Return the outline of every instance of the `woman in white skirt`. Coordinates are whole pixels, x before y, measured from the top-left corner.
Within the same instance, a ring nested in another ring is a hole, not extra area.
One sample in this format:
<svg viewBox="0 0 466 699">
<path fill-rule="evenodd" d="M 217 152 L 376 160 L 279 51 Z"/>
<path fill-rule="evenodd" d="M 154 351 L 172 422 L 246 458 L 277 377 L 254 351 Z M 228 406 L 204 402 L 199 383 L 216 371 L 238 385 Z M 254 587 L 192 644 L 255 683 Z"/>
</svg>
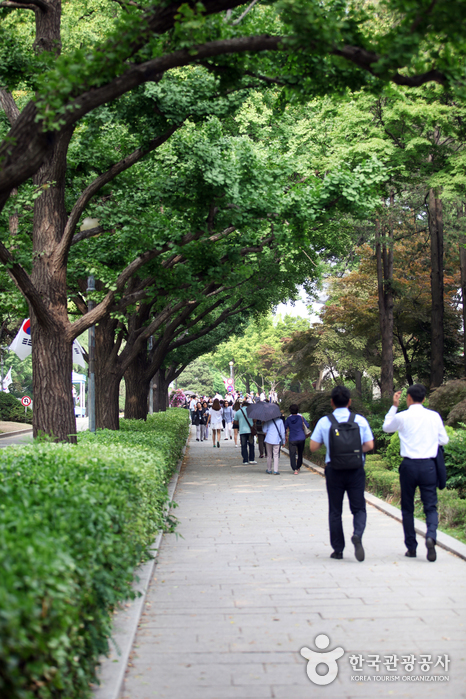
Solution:
<svg viewBox="0 0 466 699">
<path fill-rule="evenodd" d="M 220 403 L 218 399 L 214 399 L 212 406 L 209 411 L 208 421 L 207 425 L 211 427 L 212 433 L 213 447 L 220 448 L 220 435 L 222 428 L 222 409 Z"/>
</svg>

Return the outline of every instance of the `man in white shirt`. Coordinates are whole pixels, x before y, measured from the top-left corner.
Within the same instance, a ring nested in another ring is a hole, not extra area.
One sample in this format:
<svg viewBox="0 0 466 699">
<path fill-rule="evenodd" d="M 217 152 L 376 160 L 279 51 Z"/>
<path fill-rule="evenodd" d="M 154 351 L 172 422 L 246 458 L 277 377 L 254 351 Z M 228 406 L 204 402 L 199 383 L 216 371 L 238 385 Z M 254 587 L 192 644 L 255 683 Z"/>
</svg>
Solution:
<svg viewBox="0 0 466 699">
<path fill-rule="evenodd" d="M 426 395 L 426 388 L 419 383 L 409 387 L 407 393 L 408 410 L 397 414 L 401 391 L 396 392 L 393 397 L 393 404 L 386 416 L 383 426 L 385 432 L 390 433 L 398 431 L 400 439 L 400 454 L 403 459 L 399 468 L 401 492 L 401 507 L 407 557 L 416 557 L 417 542 L 414 525 L 414 494 L 418 485 L 425 513 L 427 529 L 426 536 L 427 559 L 432 562 L 436 560 L 436 538 L 438 522 L 437 503 L 437 471 L 435 459 L 440 445 L 446 445 L 449 440 L 440 415 L 436 412 L 425 408 L 422 404 Z"/>
</svg>

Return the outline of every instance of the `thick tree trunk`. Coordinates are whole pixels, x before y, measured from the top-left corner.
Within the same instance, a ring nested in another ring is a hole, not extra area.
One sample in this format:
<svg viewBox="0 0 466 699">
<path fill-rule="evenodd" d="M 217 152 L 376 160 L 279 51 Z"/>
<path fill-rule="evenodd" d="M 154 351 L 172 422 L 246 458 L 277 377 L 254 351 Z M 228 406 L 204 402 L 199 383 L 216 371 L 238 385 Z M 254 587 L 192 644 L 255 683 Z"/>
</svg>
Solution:
<svg viewBox="0 0 466 699">
<path fill-rule="evenodd" d="M 96 429 L 102 429 L 119 430 L 119 390 L 121 379 L 120 375 L 110 374 L 106 374 L 104 380 L 96 372 Z"/>
<path fill-rule="evenodd" d="M 432 301 L 431 324 L 431 372 L 430 387 L 435 388 L 442 384 L 444 376 L 444 284 L 443 261 L 444 244 L 443 239 L 443 209 L 441 199 L 437 198 L 432 188 L 429 192 L 429 228 L 431 240 L 431 287 Z"/>
<path fill-rule="evenodd" d="M 150 380 L 146 379 L 145 374 L 147 367 L 147 354 L 145 350 L 138 355 L 125 372 L 124 377 L 126 389 L 125 408 L 125 419 L 131 419 L 146 420 L 148 411 L 148 394 L 150 387 Z"/>
<path fill-rule="evenodd" d="M 41 432 L 53 435 L 55 440 L 76 442 L 76 426 L 71 382 L 72 364 L 72 341 L 68 334 L 66 260 L 57 255 L 57 246 L 62 237 L 67 218 L 65 206 L 65 195 L 66 155 L 73 129 L 67 129 L 57 139 L 53 149 L 47 155 L 33 179 L 34 184 L 42 189 L 42 195 L 36 199 L 34 204 L 32 281 L 46 307 L 46 313 L 39 318 L 30 307 L 32 350 L 34 403 L 33 432 L 35 437 Z M 60 53 L 60 22 L 61 0 L 49 0 L 47 12 L 36 11 L 36 31 L 35 50 L 39 53 L 45 49 Z"/>
<path fill-rule="evenodd" d="M 393 393 L 393 305 L 394 305 L 392 288 L 393 272 L 393 232 L 390 226 L 388 235 L 381 235 L 380 226 L 378 222 L 376 234 L 376 249 L 379 319 L 382 345 L 381 378 L 381 392 L 383 397 L 390 397 Z"/>
<path fill-rule="evenodd" d="M 50 435 L 55 441 L 69 441 L 76 444 L 76 424 L 72 394 L 71 376 L 72 372 L 72 342 L 65 339 L 64 334 L 57 328 L 50 328 L 39 324 L 31 313 L 31 328 L 33 371 L 33 393 L 34 397 L 33 414 L 33 434 L 34 438 L 44 434 Z"/>
<path fill-rule="evenodd" d="M 463 327 L 463 352 L 464 372 L 466 377 L 466 235 L 460 234 L 459 249 L 460 265 L 461 279 L 462 303 Z"/>
<path fill-rule="evenodd" d="M 154 412 L 165 412 L 168 408 L 168 386 L 169 382 L 167 382 L 164 369 L 159 369 L 153 378 L 154 394 Z"/>
<path fill-rule="evenodd" d="M 119 388 L 122 377 L 122 371 L 114 345 L 114 337 L 116 322 L 109 317 L 104 319 L 96 326 L 95 341 L 95 367 L 96 399 L 96 429 L 119 430 Z"/>
</svg>

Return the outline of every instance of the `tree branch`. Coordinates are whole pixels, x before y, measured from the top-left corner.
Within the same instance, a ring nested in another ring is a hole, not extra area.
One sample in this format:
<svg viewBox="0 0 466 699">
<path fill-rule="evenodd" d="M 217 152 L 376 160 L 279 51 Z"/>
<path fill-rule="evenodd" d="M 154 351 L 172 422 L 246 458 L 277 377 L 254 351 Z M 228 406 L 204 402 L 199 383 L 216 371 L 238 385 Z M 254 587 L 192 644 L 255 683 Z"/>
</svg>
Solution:
<svg viewBox="0 0 466 699">
<path fill-rule="evenodd" d="M 0 241 L 0 262 L 4 264 L 7 269 L 8 273 L 18 288 L 24 295 L 31 306 L 35 314 L 40 321 L 45 324 L 50 324 L 51 320 L 49 313 L 30 277 L 21 265 L 16 262 L 8 249 Z"/>
<path fill-rule="evenodd" d="M 27 9 L 36 12 L 40 9 L 44 11 L 42 7 L 45 4 L 39 1 L 41 0 L 29 0 L 23 4 L 20 0 L 4 0 L 0 3 L 0 7 L 12 9 Z"/>
<path fill-rule="evenodd" d="M 61 240 L 57 252 L 57 258 L 61 262 L 68 253 L 70 246 L 81 239 L 75 240 L 80 234 L 73 237 L 78 222 L 85 208 L 93 196 L 105 185 L 112 181 L 115 177 L 131 167 L 146 155 L 165 143 L 168 139 L 181 125 L 181 123 L 170 128 L 162 135 L 152 139 L 146 148 L 138 148 L 129 155 L 113 165 L 104 173 L 98 177 L 84 190 L 74 206 L 69 217 Z"/>
<path fill-rule="evenodd" d="M 3 109 L 12 127 L 20 115 L 20 112 L 12 95 L 6 88 L 0 88 L 0 102 Z"/>
<path fill-rule="evenodd" d="M 241 14 L 239 18 L 232 22 L 232 26 L 235 26 L 239 24 L 242 20 L 253 8 L 257 2 L 259 0 L 253 0 L 250 4 L 242 14 Z"/>
</svg>

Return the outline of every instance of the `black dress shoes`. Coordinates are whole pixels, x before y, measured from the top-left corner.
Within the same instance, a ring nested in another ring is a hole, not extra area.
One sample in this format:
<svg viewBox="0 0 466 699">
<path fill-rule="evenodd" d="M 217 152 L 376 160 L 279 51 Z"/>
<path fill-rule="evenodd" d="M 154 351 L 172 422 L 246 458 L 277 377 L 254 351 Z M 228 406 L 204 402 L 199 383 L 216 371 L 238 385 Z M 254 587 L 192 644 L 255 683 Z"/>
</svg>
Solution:
<svg viewBox="0 0 466 699">
<path fill-rule="evenodd" d="M 436 551 L 435 547 L 436 543 L 431 537 L 427 537 L 426 539 L 427 555 L 427 560 L 431 562 L 437 561 L 436 560 Z"/>
<path fill-rule="evenodd" d="M 407 550 L 405 554 L 406 557 L 415 558 L 417 554 L 416 555 L 416 550 Z"/>
<path fill-rule="evenodd" d="M 365 554 L 364 549 L 361 542 L 361 537 L 356 535 L 353 535 L 351 540 L 354 546 L 355 550 L 355 554 L 356 560 L 360 562 L 364 561 L 365 557 Z"/>
<path fill-rule="evenodd" d="M 341 552 L 333 551 L 329 558 L 331 558 L 340 560 L 343 559 L 343 553 Z"/>
</svg>

